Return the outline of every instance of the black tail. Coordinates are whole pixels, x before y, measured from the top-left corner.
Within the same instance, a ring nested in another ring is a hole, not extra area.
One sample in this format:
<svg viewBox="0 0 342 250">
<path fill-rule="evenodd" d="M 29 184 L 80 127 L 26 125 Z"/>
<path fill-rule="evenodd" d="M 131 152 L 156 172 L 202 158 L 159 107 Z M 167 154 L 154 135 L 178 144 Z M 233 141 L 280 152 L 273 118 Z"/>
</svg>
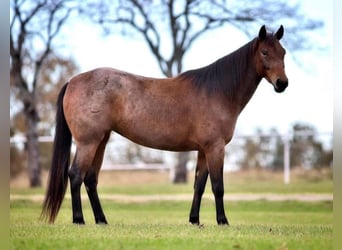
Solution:
<svg viewBox="0 0 342 250">
<path fill-rule="evenodd" d="M 66 191 L 68 180 L 68 171 L 70 160 L 70 152 L 72 137 L 70 130 L 66 122 L 64 114 L 63 105 L 63 100 L 66 89 L 68 83 L 63 86 L 60 92 L 57 100 L 56 127 L 53 149 L 53 153 L 51 167 L 49 177 L 48 186 L 42 211 L 41 218 L 49 220 L 49 223 L 53 223 L 57 215 L 60 208 Z"/>
</svg>

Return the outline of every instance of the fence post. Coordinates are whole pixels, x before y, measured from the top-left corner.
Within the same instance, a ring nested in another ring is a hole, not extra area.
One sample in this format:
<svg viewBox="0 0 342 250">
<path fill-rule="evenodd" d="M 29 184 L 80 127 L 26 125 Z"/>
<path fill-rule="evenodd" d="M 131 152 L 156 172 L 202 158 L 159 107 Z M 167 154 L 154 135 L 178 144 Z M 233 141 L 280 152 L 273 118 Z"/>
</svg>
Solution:
<svg viewBox="0 0 342 250">
<path fill-rule="evenodd" d="M 285 134 L 283 138 L 284 144 L 284 184 L 289 184 L 290 182 L 290 137 L 288 133 L 286 134 Z"/>
</svg>

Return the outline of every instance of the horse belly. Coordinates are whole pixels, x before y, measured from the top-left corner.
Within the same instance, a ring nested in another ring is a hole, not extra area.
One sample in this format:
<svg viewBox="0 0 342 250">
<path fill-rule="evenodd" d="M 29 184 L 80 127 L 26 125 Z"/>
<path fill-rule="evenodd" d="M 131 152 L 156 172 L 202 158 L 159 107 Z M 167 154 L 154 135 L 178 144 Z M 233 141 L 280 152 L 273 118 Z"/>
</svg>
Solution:
<svg viewBox="0 0 342 250">
<path fill-rule="evenodd" d="M 156 149 L 171 151 L 179 152 L 180 151 L 186 151 L 197 150 L 197 148 L 195 144 L 190 142 L 186 140 L 180 139 L 176 136 L 170 136 L 163 133 L 158 134 L 154 133 L 141 134 L 131 133 L 127 134 L 123 133 L 120 133 L 120 134 L 134 142 L 140 145 Z"/>
<path fill-rule="evenodd" d="M 187 114 L 180 115 L 181 109 L 169 109 L 168 106 L 159 105 L 146 107 L 146 106 L 139 105 L 139 106 L 144 108 L 128 108 L 123 117 L 116 117 L 117 121 L 113 129 L 116 132 L 136 143 L 144 146 L 163 150 L 176 151 L 196 150 L 197 145 L 191 140 L 191 131 L 192 125 Z"/>
</svg>

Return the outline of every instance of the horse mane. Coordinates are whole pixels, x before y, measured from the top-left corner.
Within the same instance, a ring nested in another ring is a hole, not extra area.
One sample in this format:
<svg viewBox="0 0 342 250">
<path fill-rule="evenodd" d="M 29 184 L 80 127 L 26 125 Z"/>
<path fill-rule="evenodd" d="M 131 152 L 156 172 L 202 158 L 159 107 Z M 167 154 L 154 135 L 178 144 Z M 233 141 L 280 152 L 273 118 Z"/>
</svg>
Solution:
<svg viewBox="0 0 342 250">
<path fill-rule="evenodd" d="M 187 71 L 179 75 L 180 79 L 185 80 L 190 80 L 195 87 L 199 89 L 205 89 L 208 94 L 216 92 L 220 92 L 230 97 L 233 97 L 242 79 L 246 78 L 247 69 L 250 63 L 255 48 L 255 44 L 257 37 L 251 41 L 235 51 L 219 59 L 213 63 L 207 66 L 200 68 L 192 70 Z"/>
</svg>

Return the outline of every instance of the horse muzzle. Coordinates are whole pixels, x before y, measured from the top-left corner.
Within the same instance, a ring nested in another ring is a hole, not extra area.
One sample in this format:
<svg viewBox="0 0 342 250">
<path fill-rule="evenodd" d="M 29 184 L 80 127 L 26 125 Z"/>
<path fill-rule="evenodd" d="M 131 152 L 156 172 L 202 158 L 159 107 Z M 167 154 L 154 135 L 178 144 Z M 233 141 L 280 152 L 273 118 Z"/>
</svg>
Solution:
<svg viewBox="0 0 342 250">
<path fill-rule="evenodd" d="M 274 88 L 275 92 L 280 93 L 282 92 L 287 88 L 288 84 L 288 80 L 286 79 L 287 80 L 282 80 L 278 78 L 275 84 L 274 83 Z"/>
</svg>

